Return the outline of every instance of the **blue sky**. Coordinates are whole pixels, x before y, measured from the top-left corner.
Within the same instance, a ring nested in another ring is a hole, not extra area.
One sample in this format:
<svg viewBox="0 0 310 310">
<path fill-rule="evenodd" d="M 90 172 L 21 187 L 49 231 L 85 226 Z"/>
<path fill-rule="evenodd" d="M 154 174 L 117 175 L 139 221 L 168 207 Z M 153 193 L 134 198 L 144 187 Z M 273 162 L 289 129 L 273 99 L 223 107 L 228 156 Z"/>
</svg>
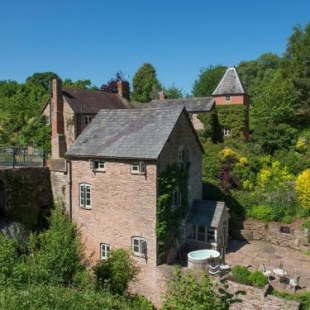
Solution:
<svg viewBox="0 0 310 310">
<path fill-rule="evenodd" d="M 212 65 L 237 65 L 242 61 L 254 60 L 264 53 L 272 52 L 281 56 L 285 50 L 288 38 L 292 33 L 293 27 L 299 24 L 303 26 L 310 22 L 310 0 L 261 0 L 257 1 L 245 0 L 131 0 L 52 0 L 1 0 L 0 19 L 0 80 L 15 80 L 21 83 L 29 76 L 37 72 L 53 71 L 63 79 L 70 78 L 74 81 L 81 79 L 90 79 L 93 85 L 99 86 L 106 82 L 120 70 L 130 82 L 143 63 L 148 62 L 154 66 L 159 80 L 166 87 L 174 85 L 182 89 L 186 93 L 190 93 L 194 82 L 198 78 L 200 69 Z"/>
</svg>

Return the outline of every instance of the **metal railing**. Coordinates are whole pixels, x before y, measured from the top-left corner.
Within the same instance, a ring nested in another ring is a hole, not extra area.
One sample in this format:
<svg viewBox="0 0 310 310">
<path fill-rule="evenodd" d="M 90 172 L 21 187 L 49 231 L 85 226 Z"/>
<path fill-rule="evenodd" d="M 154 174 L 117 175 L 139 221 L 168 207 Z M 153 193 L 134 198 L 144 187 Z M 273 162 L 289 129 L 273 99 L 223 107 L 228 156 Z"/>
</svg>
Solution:
<svg viewBox="0 0 310 310">
<path fill-rule="evenodd" d="M 10 148 L 12 147 L 0 147 L 0 166 L 5 167 L 13 167 L 11 168 L 20 167 L 31 167 L 31 166 L 35 167 L 44 166 L 45 158 L 45 153 L 43 150 L 39 150 L 31 147 L 24 148 L 18 147 Z"/>
</svg>

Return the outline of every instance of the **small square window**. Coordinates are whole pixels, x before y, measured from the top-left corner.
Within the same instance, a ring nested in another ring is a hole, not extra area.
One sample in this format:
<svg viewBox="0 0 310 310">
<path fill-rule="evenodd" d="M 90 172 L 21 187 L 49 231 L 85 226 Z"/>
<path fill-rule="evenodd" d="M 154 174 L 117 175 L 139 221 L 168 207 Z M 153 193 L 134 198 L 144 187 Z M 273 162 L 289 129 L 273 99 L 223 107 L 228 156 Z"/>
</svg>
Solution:
<svg viewBox="0 0 310 310">
<path fill-rule="evenodd" d="M 105 168 L 105 161 L 103 160 L 90 160 L 90 168 L 93 170 L 104 170 Z"/>
<path fill-rule="evenodd" d="M 146 172 L 146 166 L 144 162 L 142 161 L 140 162 L 135 162 L 131 163 L 131 173 L 134 174 L 145 174 Z"/>
<path fill-rule="evenodd" d="M 226 101 L 230 101 L 231 100 L 231 96 L 229 95 L 228 95 L 225 97 Z"/>
<path fill-rule="evenodd" d="M 230 133 L 230 128 L 228 127 L 224 127 L 223 130 L 223 135 L 226 136 L 230 136 L 231 132 Z"/>
<path fill-rule="evenodd" d="M 147 255 L 147 244 L 145 239 L 141 237 L 132 237 L 132 251 L 134 255 L 142 257 L 146 257 Z"/>
<path fill-rule="evenodd" d="M 100 246 L 100 259 L 106 259 L 104 260 L 108 259 L 108 257 L 110 249 L 110 245 L 103 243 L 101 243 Z"/>
</svg>

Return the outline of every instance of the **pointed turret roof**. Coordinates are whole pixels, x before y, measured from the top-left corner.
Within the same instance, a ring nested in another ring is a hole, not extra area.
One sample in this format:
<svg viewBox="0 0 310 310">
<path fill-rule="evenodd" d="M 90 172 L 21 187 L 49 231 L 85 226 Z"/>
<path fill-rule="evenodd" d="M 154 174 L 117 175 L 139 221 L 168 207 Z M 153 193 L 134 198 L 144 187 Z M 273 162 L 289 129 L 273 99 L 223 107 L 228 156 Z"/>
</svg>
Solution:
<svg viewBox="0 0 310 310">
<path fill-rule="evenodd" d="M 234 66 L 230 66 L 232 67 L 228 67 L 224 75 L 216 88 L 212 94 L 214 96 L 228 95 L 241 94 L 246 94 L 236 69 Z"/>
</svg>

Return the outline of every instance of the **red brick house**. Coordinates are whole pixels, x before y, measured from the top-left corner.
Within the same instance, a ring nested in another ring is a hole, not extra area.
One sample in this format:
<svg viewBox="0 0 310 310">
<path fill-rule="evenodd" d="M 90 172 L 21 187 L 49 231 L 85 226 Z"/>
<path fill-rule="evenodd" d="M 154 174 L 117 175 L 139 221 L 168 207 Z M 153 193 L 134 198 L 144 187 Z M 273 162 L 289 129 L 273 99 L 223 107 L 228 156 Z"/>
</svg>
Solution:
<svg viewBox="0 0 310 310">
<path fill-rule="evenodd" d="M 87 254 L 93 253 L 93 260 L 106 259 L 110 249 L 117 248 L 131 248 L 141 268 L 139 275 L 139 281 L 135 283 L 134 291 L 147 297 L 156 303 L 160 295 L 158 291 L 158 268 L 159 262 L 156 232 L 156 220 L 157 200 L 159 191 L 158 184 L 158 176 L 168 165 L 190 161 L 188 188 L 190 193 L 189 200 L 189 206 L 196 199 L 202 199 L 202 158 L 203 150 L 192 124 L 184 108 L 180 108 L 115 110 L 101 110 L 87 127 L 82 132 L 66 154 L 70 191 L 69 208 L 72 218 L 81 228 L 82 234 L 85 240 Z M 182 157 L 183 150 L 186 150 L 187 157 Z"/>
<path fill-rule="evenodd" d="M 63 88 L 60 80 L 55 78 L 52 82 L 52 86 L 50 99 L 47 101 L 41 113 L 47 118 L 47 123 L 52 125 L 52 158 L 54 159 L 63 158 L 65 153 L 83 130 L 90 122 L 95 115 L 102 109 L 128 109 L 132 108 L 129 102 L 129 82 L 119 81 L 118 86 L 118 93 L 109 93 L 101 91 L 89 90 L 82 90 L 67 88 Z"/>
</svg>

